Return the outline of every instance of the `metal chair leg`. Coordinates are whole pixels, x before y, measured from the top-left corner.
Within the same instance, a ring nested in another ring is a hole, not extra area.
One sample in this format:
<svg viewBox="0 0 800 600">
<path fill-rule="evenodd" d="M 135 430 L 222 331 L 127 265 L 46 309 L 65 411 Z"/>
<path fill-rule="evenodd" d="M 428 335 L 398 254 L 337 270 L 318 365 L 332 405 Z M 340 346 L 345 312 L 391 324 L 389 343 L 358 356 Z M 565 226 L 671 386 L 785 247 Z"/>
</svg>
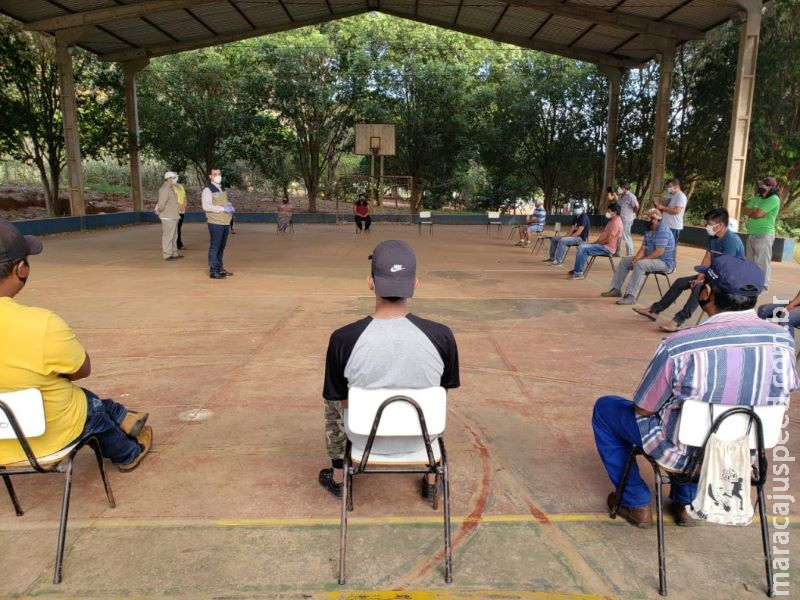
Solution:
<svg viewBox="0 0 800 600">
<path fill-rule="evenodd" d="M 87 443 L 94 451 L 103 484 L 107 498 L 108 503 L 111 508 L 115 508 L 116 504 L 110 484 L 108 480 L 103 458 L 99 443 L 96 439 L 92 439 Z"/>
<path fill-rule="evenodd" d="M 660 469 L 655 462 L 651 462 L 654 470 L 655 477 L 657 521 L 658 547 L 659 573 L 659 594 L 662 596 L 667 596 L 667 587 L 666 566 L 664 533 L 663 510 L 662 482 Z"/>
<path fill-rule="evenodd" d="M 350 481 L 352 477 L 350 466 L 350 444 L 348 442 L 344 460 L 343 470 L 344 478 L 342 489 L 341 520 L 340 525 L 340 541 L 339 570 L 338 583 L 343 586 L 346 581 L 346 555 L 348 507 Z"/>
<path fill-rule="evenodd" d="M 438 510 L 439 500 L 439 487 L 441 483 L 441 479 L 439 470 L 438 466 L 435 476 L 434 491 L 434 495 L 432 505 L 434 511 Z"/>
<path fill-rule="evenodd" d="M 774 598 L 773 575 L 772 559 L 768 525 L 766 513 L 763 486 L 757 486 L 757 493 L 760 523 L 762 538 L 762 542 L 764 553 L 765 566 L 767 582 L 767 595 Z"/>
<path fill-rule="evenodd" d="M 615 491 L 616 503 L 614 507 L 612 507 L 609 517 L 615 520 L 622 500 L 623 492 L 627 483 L 628 477 L 637 453 L 634 447 L 629 454 L 625 469 Z"/>
<path fill-rule="evenodd" d="M 62 571 L 64 547 L 65 543 L 66 528 L 68 517 L 71 490 L 74 455 L 68 460 L 65 472 L 65 483 L 58 537 L 56 561 L 55 565 L 53 581 L 54 584 L 59 584 L 62 579 Z"/>
<path fill-rule="evenodd" d="M 449 479 L 449 473 L 447 459 L 443 441 L 440 440 L 442 451 L 441 467 L 442 471 L 442 491 L 444 506 L 444 525 L 445 547 L 445 580 L 447 584 L 452 583 L 452 548 L 451 539 L 450 516 Z"/>
<path fill-rule="evenodd" d="M 660 298 L 661 297 L 663 297 L 663 294 L 660 283 L 659 276 L 658 274 L 655 274 L 654 278 L 655 278 L 656 283 Z"/>
<path fill-rule="evenodd" d="M 6 475 L 2 475 L 8 492 L 14 507 L 17 516 L 23 516 L 24 513 L 19 502 L 14 489 L 13 485 L 11 481 L 10 476 Z"/>
</svg>

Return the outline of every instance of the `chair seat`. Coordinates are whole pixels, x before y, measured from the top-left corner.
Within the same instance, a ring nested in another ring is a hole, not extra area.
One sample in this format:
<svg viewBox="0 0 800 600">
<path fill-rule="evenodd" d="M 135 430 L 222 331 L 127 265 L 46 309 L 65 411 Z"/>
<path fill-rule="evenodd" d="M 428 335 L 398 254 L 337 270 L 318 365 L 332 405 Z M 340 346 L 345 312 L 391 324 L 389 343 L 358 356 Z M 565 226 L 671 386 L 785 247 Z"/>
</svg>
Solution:
<svg viewBox="0 0 800 600">
<path fill-rule="evenodd" d="M 423 466 L 428 464 L 428 456 L 423 443 L 414 449 L 409 448 L 396 452 L 386 453 L 385 450 L 390 449 L 385 444 L 381 448 L 379 444 L 382 440 L 376 439 L 368 459 L 368 465 L 375 466 L 392 466 L 396 467 L 407 466 Z M 351 458 L 354 464 L 359 464 L 363 458 L 366 439 L 362 440 L 352 440 Z M 438 463 L 441 459 L 441 452 L 438 444 L 432 438 L 431 445 L 435 462 Z"/>
<path fill-rule="evenodd" d="M 43 467 L 56 464 L 66 459 L 79 443 L 78 440 L 68 446 L 54 453 L 45 456 L 37 457 L 37 462 Z M 9 471 L 17 469 L 31 468 L 31 466 L 27 459 L 22 461 L 0 465 L 0 470 L 7 470 Z"/>
</svg>

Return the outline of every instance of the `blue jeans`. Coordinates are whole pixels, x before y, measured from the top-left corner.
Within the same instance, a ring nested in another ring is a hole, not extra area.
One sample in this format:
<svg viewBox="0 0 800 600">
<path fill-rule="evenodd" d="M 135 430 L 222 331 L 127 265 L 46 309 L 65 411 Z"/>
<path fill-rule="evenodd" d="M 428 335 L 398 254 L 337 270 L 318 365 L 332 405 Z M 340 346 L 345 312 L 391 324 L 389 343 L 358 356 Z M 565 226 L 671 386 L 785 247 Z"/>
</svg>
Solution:
<svg viewBox="0 0 800 600">
<path fill-rule="evenodd" d="M 670 228 L 671 233 L 672 232 L 674 239 L 676 248 L 682 231 L 681 229 L 676 229 Z"/>
<path fill-rule="evenodd" d="M 566 237 L 555 237 L 550 240 L 550 252 L 549 257 L 554 263 L 559 264 L 563 263 L 569 246 L 579 246 L 584 240 L 578 236 L 568 236 Z"/>
<path fill-rule="evenodd" d="M 787 312 L 784 307 L 789 303 L 784 302 L 775 304 L 766 304 L 759 307 L 756 314 L 761 318 L 786 327 L 792 335 L 796 329 L 800 326 L 800 308 Z"/>
<path fill-rule="evenodd" d="M 661 300 L 652 304 L 649 309 L 652 312 L 659 314 L 665 310 L 675 302 L 684 291 L 690 290 L 690 294 L 684 306 L 680 311 L 676 313 L 672 320 L 677 324 L 681 324 L 690 318 L 699 306 L 699 294 L 703 287 L 699 285 L 692 288 L 690 284 L 696 279 L 696 276 L 687 276 L 674 281 Z"/>
<path fill-rule="evenodd" d="M 80 438 L 81 440 L 93 436 L 98 439 L 103 456 L 116 464 L 129 464 L 141 453 L 142 448 L 134 439 L 127 436 L 119 427 L 128 412 L 124 406 L 109 399 L 101 399 L 89 390 L 83 389 L 86 395 L 88 408 L 85 426 Z"/>
<path fill-rule="evenodd" d="M 633 447 L 642 448 L 642 441 L 635 414 L 633 402 L 618 396 L 609 395 L 599 398 L 595 404 L 592 419 L 592 424 L 597 450 L 612 482 L 616 488 L 622 478 L 629 454 Z M 640 508 L 651 505 L 651 492 L 639 473 L 638 466 L 635 461 L 631 468 L 626 486 L 623 491 L 621 505 L 630 508 Z M 683 505 L 690 503 L 696 496 L 697 484 L 672 484 L 669 496 L 673 502 Z"/>
<path fill-rule="evenodd" d="M 611 252 L 602 244 L 582 244 L 578 249 L 573 270 L 576 275 L 583 275 L 587 263 L 590 256 L 611 256 Z"/>
<path fill-rule="evenodd" d="M 223 260 L 223 256 L 229 233 L 230 227 L 226 225 L 208 223 L 210 242 L 208 257 L 209 269 L 211 273 L 221 273 L 224 269 Z"/>
</svg>

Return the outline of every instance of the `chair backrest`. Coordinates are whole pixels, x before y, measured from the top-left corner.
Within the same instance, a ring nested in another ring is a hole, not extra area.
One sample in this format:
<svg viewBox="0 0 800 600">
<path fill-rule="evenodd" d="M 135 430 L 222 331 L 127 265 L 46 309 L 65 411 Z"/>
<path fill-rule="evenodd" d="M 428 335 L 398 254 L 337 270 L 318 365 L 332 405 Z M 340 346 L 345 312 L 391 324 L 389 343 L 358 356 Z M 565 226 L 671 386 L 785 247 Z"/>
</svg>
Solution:
<svg viewBox="0 0 800 600">
<path fill-rule="evenodd" d="M 560 222 L 555 222 L 553 231 L 555 235 L 559 234 L 561 230 L 562 226 L 562 223 Z"/>
<path fill-rule="evenodd" d="M 679 428 L 679 441 L 684 445 L 702 447 L 705 443 L 714 422 L 720 415 L 738 406 L 714 404 L 696 400 L 685 400 L 681 408 L 681 418 Z M 771 448 L 778 444 L 786 405 L 754 406 L 754 411 L 759 417 L 762 423 L 765 448 Z M 724 441 L 731 441 L 742 437 L 747 433 L 749 418 L 744 414 L 730 416 L 724 420 L 716 434 Z M 756 428 L 754 424 L 750 429 L 750 438 L 749 445 L 752 450 L 757 448 Z"/>
<path fill-rule="evenodd" d="M 371 433 L 376 414 L 383 401 L 396 396 L 405 396 L 414 400 L 422 410 L 429 436 L 441 435 L 444 431 L 446 422 L 446 390 L 442 387 L 434 387 L 422 389 L 366 389 L 353 387 L 348 392 L 348 408 L 346 412 L 346 429 L 355 434 L 367 436 Z M 376 436 L 415 437 L 422 435 L 417 411 L 410 403 L 397 401 L 390 404 L 384 409 Z"/>
<path fill-rule="evenodd" d="M 44 434 L 46 426 L 42 395 L 39 389 L 32 388 L 11 392 L 0 392 L 0 400 L 13 414 L 26 438 L 34 438 Z M 0 407 L 0 439 L 17 439 L 17 435 L 4 411 Z"/>
<path fill-rule="evenodd" d="M 489 220 L 499 220 L 500 218 L 500 211 L 487 211 L 487 215 Z"/>
<path fill-rule="evenodd" d="M 419 218 L 422 219 L 430 219 L 431 217 L 431 211 L 420 211 L 419 214 Z"/>
</svg>

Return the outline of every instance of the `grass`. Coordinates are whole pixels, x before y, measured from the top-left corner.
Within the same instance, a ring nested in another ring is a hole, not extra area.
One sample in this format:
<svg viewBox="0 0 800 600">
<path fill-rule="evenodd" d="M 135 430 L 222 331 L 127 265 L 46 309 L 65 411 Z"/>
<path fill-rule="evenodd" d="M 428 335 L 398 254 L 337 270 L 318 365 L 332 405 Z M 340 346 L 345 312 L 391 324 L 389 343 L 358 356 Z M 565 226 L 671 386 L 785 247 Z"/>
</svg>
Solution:
<svg viewBox="0 0 800 600">
<path fill-rule="evenodd" d="M 90 190 L 104 193 L 131 194 L 131 190 L 130 186 L 115 184 L 111 184 L 103 182 L 92 182 L 90 183 L 85 183 L 85 187 Z"/>
</svg>

